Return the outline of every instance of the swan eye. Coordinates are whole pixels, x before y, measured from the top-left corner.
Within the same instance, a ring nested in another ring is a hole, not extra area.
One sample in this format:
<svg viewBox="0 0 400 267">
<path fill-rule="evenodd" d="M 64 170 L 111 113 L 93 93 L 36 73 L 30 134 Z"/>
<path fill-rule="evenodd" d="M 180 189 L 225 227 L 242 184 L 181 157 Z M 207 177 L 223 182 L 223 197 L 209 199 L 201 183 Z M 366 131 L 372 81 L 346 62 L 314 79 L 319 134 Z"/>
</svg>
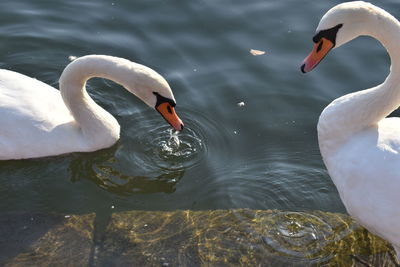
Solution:
<svg viewBox="0 0 400 267">
<path fill-rule="evenodd" d="M 321 39 L 320 32 L 318 33 L 314 36 L 312 40 L 313 40 L 314 43 L 318 43 L 320 40 Z"/>
</svg>

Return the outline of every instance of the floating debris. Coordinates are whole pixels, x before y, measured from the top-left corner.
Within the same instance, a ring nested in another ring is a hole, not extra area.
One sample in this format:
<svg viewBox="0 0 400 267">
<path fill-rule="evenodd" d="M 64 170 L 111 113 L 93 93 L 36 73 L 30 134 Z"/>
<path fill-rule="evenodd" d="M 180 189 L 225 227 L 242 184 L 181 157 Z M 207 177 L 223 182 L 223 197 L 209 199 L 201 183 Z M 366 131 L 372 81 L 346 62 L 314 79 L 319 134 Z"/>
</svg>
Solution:
<svg viewBox="0 0 400 267">
<path fill-rule="evenodd" d="M 76 56 L 72 56 L 72 55 L 67 58 L 71 61 L 73 61 L 77 59 L 77 57 Z"/>
<path fill-rule="evenodd" d="M 242 101 L 242 102 L 237 103 L 237 106 L 241 107 L 245 106 L 245 102 Z"/>
<path fill-rule="evenodd" d="M 250 49 L 250 53 L 255 56 L 257 56 L 264 55 L 265 53 L 265 51 L 253 49 Z"/>
</svg>

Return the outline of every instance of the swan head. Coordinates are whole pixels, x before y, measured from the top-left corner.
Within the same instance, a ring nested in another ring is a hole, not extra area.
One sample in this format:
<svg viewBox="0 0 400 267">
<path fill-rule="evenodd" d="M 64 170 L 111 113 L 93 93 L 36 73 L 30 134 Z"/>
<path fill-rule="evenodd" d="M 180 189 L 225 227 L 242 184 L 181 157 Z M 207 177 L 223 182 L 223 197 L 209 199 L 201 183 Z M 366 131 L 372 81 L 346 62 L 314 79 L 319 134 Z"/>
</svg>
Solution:
<svg viewBox="0 0 400 267">
<path fill-rule="evenodd" d="M 135 67 L 135 75 L 132 76 L 131 86 L 126 86 L 126 89 L 138 97 L 149 106 L 157 110 L 160 114 L 175 130 L 179 131 L 183 130 L 184 125 L 182 121 L 178 116 L 175 110 L 176 102 L 174 96 L 170 87 L 166 80 L 159 74 L 155 71 L 142 65 L 137 64 Z"/>
<path fill-rule="evenodd" d="M 175 111 L 176 102 L 171 89 L 167 81 L 158 73 L 154 70 L 146 66 L 121 58 L 103 55 L 88 55 L 76 59 L 67 66 L 60 77 L 60 90 L 64 101 L 72 113 L 71 106 L 76 98 L 82 98 L 81 94 L 87 80 L 93 77 L 100 77 L 109 79 L 121 85 L 128 91 L 136 96 L 152 108 L 156 109 L 169 124 L 175 129 L 179 131 L 183 129 L 183 122 L 177 115 Z"/>
<path fill-rule="evenodd" d="M 304 73 L 308 72 L 315 68 L 331 50 L 344 44 L 361 35 L 366 34 L 366 30 L 371 26 L 370 20 L 377 14 L 378 8 L 369 3 L 361 1 L 354 1 L 340 4 L 332 8 L 322 17 L 316 30 L 316 33 L 313 38 L 314 46 L 310 54 L 305 59 L 301 67 L 301 71 Z"/>
</svg>

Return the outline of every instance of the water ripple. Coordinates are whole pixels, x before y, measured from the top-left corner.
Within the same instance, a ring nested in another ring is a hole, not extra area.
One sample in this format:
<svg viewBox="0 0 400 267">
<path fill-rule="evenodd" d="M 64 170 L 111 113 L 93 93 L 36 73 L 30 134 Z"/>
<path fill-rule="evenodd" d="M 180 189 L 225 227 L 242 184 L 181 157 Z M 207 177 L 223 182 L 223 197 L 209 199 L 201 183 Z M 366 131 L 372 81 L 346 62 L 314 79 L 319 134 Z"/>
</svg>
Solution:
<svg viewBox="0 0 400 267">
<path fill-rule="evenodd" d="M 140 141 L 144 146 L 144 154 L 135 154 L 140 157 L 135 159 L 141 161 L 145 164 L 151 165 L 151 168 L 174 169 L 185 169 L 190 167 L 199 163 L 207 152 L 206 144 L 203 137 L 193 129 L 189 128 L 182 132 L 176 132 L 166 125 L 161 125 L 163 126 L 154 127 L 144 134 L 138 137 Z"/>
<path fill-rule="evenodd" d="M 270 230 L 271 236 L 263 238 L 264 242 L 276 250 L 290 256 L 304 258 L 304 254 L 313 255 L 318 254 L 323 246 L 328 236 L 332 234 L 332 229 L 329 224 L 317 217 L 312 215 L 299 212 L 280 212 L 274 216 L 275 225 L 271 231 Z"/>
<path fill-rule="evenodd" d="M 204 160 L 208 160 L 212 157 L 223 154 L 230 155 L 229 134 L 222 127 L 215 122 L 204 115 L 191 110 L 180 109 L 179 111 L 185 124 L 184 130 L 180 132 L 173 131 L 170 126 L 160 119 L 159 115 L 152 110 L 146 110 L 130 117 L 133 119 L 125 123 L 130 126 L 123 125 L 124 132 L 121 138 L 121 144 L 116 154 L 118 159 L 131 164 L 123 164 L 132 166 L 132 163 L 144 173 L 161 172 L 177 170 L 187 170 L 195 167 L 201 164 Z"/>
<path fill-rule="evenodd" d="M 297 259 L 302 260 L 306 259 L 316 263 L 324 262 L 333 257 L 336 252 L 329 246 L 334 242 L 338 242 L 345 236 L 349 234 L 354 227 L 352 224 L 348 225 L 339 217 L 331 216 L 328 221 L 321 217 L 313 214 L 302 212 L 278 212 L 273 215 L 269 221 L 264 223 L 267 229 L 265 234 L 262 238 L 266 246 L 279 253 Z"/>
</svg>

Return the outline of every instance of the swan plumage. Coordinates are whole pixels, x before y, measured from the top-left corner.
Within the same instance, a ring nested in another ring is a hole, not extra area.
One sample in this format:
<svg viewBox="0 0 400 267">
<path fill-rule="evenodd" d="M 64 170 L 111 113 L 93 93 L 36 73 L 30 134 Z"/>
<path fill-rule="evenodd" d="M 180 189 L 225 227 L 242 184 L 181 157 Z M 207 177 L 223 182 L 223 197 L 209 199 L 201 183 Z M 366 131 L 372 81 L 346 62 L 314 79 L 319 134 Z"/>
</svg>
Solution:
<svg viewBox="0 0 400 267">
<path fill-rule="evenodd" d="M 120 127 L 116 119 L 92 100 L 85 89 L 86 81 L 93 77 L 100 77 L 113 80 L 138 97 L 151 107 L 157 109 L 166 120 L 177 130 L 182 130 L 183 123 L 177 116 L 174 109 L 175 101 L 173 94 L 168 84 L 163 77 L 153 70 L 145 66 L 121 58 L 99 55 L 90 55 L 76 59 L 67 66 L 60 77 L 60 91 L 40 81 L 10 70 L 0 69 L 0 160 L 14 159 L 33 158 L 57 155 L 73 152 L 89 152 L 108 147 L 112 145 L 119 139 Z"/>
<path fill-rule="evenodd" d="M 391 69 L 390 73 L 384 82 L 376 87 L 351 93 L 336 99 L 323 110 L 318 122 L 318 139 L 322 157 L 332 179 L 349 214 L 370 231 L 380 236 L 390 242 L 396 250 L 398 259 L 400 258 L 400 118 L 392 117 L 386 117 L 400 105 L 400 22 L 387 12 L 369 3 L 361 1 L 355 1 L 340 4 L 332 8 L 322 17 L 313 40 L 315 44 L 311 54 L 304 60 L 301 70 L 305 72 L 311 71 L 331 50 L 361 35 L 371 36 L 380 41 L 387 50 L 391 59 Z"/>
</svg>

